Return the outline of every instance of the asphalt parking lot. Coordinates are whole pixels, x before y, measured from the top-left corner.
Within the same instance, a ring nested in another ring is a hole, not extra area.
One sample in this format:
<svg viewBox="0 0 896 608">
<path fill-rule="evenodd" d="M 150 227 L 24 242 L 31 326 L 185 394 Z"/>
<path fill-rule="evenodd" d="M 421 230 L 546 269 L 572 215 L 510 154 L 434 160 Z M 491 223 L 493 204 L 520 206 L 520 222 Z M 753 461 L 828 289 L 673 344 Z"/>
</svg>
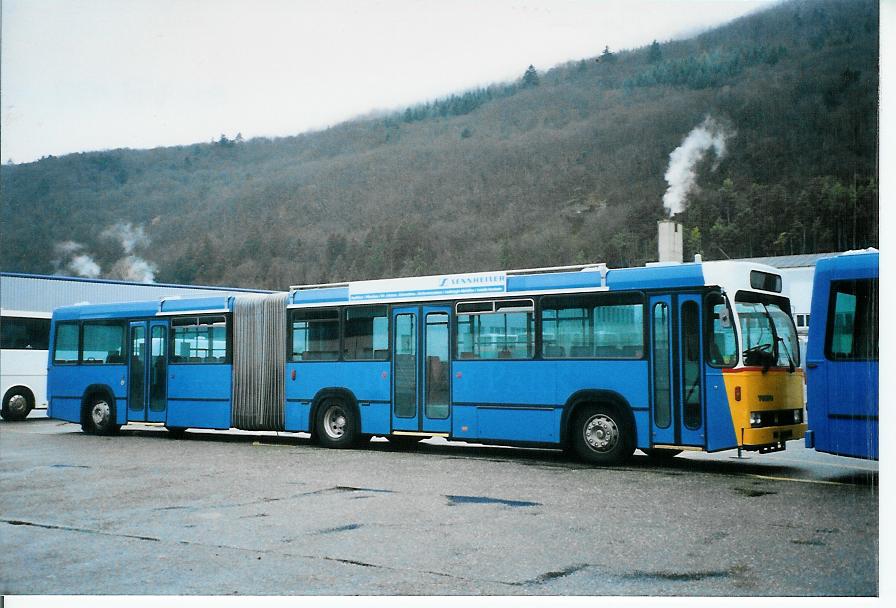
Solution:
<svg viewBox="0 0 896 608">
<path fill-rule="evenodd" d="M 22 423 L 0 423 L 0 533 L 0 593 L 25 594 L 454 595 L 814 595 L 877 595 L 879 501 L 877 463 L 817 454 L 792 441 L 786 452 L 737 460 L 733 452 L 680 456 L 668 463 L 655 463 L 639 453 L 624 467 L 592 468 L 552 451 L 475 446 L 431 440 L 412 452 L 400 451 L 377 439 L 362 449 L 336 451 L 315 447 L 305 435 L 191 432 L 182 440 L 170 439 L 162 427 L 128 426 L 116 438 L 82 435 L 78 426 L 47 419 L 39 411 Z"/>
</svg>

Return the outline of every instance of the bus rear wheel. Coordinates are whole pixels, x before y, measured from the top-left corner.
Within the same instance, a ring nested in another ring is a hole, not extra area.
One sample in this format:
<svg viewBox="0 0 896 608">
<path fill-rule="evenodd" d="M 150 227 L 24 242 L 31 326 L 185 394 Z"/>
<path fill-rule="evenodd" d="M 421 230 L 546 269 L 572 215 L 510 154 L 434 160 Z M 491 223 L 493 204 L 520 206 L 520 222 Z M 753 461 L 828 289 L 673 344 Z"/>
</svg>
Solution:
<svg viewBox="0 0 896 608">
<path fill-rule="evenodd" d="M 105 396 L 99 395 L 91 398 L 88 403 L 88 409 L 86 419 L 87 425 L 82 425 L 82 429 L 93 434 L 100 435 L 112 435 L 116 433 L 120 430 L 120 425 L 115 423 L 116 415 L 115 406 L 113 401 Z"/>
<path fill-rule="evenodd" d="M 19 388 L 13 388 L 3 397 L 2 407 L 0 407 L 0 417 L 8 421 L 20 421 L 25 419 L 33 408 L 33 397 L 27 389 Z"/>
<path fill-rule="evenodd" d="M 631 456 L 634 451 L 633 430 L 627 419 L 614 408 L 602 405 L 591 405 L 583 408 L 576 414 L 573 425 L 571 441 L 576 454 L 584 461 L 595 464 L 604 465 L 621 463 Z"/>
<path fill-rule="evenodd" d="M 323 403 L 318 410 L 316 426 L 316 437 L 322 446 L 332 448 L 343 448 L 352 446 L 359 437 L 359 422 L 354 415 L 352 409 L 339 400 L 332 399 Z"/>
</svg>

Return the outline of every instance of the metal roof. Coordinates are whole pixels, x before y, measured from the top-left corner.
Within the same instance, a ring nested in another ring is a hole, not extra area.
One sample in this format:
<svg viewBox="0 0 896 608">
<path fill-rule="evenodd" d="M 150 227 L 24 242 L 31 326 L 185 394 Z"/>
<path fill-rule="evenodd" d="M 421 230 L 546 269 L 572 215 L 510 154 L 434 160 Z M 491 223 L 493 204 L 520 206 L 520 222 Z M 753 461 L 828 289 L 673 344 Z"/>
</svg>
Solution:
<svg viewBox="0 0 896 608">
<path fill-rule="evenodd" d="M 832 252 L 828 253 L 820 253 L 779 256 L 759 257 L 738 259 L 738 261 L 761 263 L 781 269 L 810 267 L 814 267 L 818 260 L 829 257 L 839 255 L 843 252 Z"/>
<path fill-rule="evenodd" d="M 49 275 L 41 275 L 0 272 L 0 308 L 6 311 L 51 312 L 58 307 L 84 303 L 99 304 L 154 300 L 182 296 L 195 296 L 234 295 L 252 293 L 272 293 L 271 291 L 209 286 L 198 286 L 129 282 L 125 281 L 94 279 Z"/>
</svg>

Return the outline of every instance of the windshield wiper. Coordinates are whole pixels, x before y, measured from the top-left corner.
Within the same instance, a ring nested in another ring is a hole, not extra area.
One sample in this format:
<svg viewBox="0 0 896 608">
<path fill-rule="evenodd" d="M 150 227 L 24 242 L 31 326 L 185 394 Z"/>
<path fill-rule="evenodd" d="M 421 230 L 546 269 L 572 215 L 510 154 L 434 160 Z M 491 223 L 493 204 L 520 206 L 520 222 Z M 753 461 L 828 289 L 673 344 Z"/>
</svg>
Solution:
<svg viewBox="0 0 896 608">
<path fill-rule="evenodd" d="M 785 340 L 783 337 L 777 337 L 776 339 L 784 346 L 784 350 L 788 358 L 789 364 L 789 372 L 792 373 L 794 372 L 796 368 L 794 360 Z"/>
</svg>

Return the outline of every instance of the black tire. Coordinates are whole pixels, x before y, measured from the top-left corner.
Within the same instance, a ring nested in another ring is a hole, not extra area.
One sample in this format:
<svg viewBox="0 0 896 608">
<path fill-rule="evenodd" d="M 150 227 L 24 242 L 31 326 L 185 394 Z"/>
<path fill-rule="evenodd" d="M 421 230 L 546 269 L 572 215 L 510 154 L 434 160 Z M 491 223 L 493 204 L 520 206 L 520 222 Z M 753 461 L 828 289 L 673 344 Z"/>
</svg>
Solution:
<svg viewBox="0 0 896 608">
<path fill-rule="evenodd" d="M 661 448 L 648 448 L 642 450 L 649 458 L 661 461 L 670 460 L 682 452 L 682 450 Z"/>
<path fill-rule="evenodd" d="M 168 431 L 168 434 L 171 439 L 181 439 L 185 436 L 186 428 L 184 427 L 178 427 L 166 426 L 166 430 Z"/>
<path fill-rule="evenodd" d="M 114 400 L 103 394 L 95 394 L 88 399 L 86 412 L 82 424 L 82 430 L 89 433 L 97 435 L 115 435 L 120 429 L 120 425 L 115 423 L 116 417 L 116 408 Z"/>
<path fill-rule="evenodd" d="M 390 444 L 397 449 L 406 450 L 415 449 L 418 445 L 425 437 L 420 436 L 400 435 L 389 435 L 387 438 Z"/>
<path fill-rule="evenodd" d="M 627 417 L 616 408 L 600 404 L 582 407 L 576 414 L 571 429 L 571 443 L 577 455 L 583 460 L 592 464 L 607 465 L 622 463 L 634 453 L 634 430 Z"/>
<path fill-rule="evenodd" d="M 32 410 L 34 406 L 34 397 L 28 389 L 21 387 L 16 387 L 9 390 L 3 399 L 2 406 L 0 409 L 0 417 L 7 421 L 20 421 L 25 419 Z"/>
<path fill-rule="evenodd" d="M 352 408 L 339 399 L 327 399 L 318 409 L 315 423 L 316 437 L 321 446 L 332 448 L 345 448 L 353 446 L 357 441 L 360 435 L 359 423 Z"/>
</svg>

